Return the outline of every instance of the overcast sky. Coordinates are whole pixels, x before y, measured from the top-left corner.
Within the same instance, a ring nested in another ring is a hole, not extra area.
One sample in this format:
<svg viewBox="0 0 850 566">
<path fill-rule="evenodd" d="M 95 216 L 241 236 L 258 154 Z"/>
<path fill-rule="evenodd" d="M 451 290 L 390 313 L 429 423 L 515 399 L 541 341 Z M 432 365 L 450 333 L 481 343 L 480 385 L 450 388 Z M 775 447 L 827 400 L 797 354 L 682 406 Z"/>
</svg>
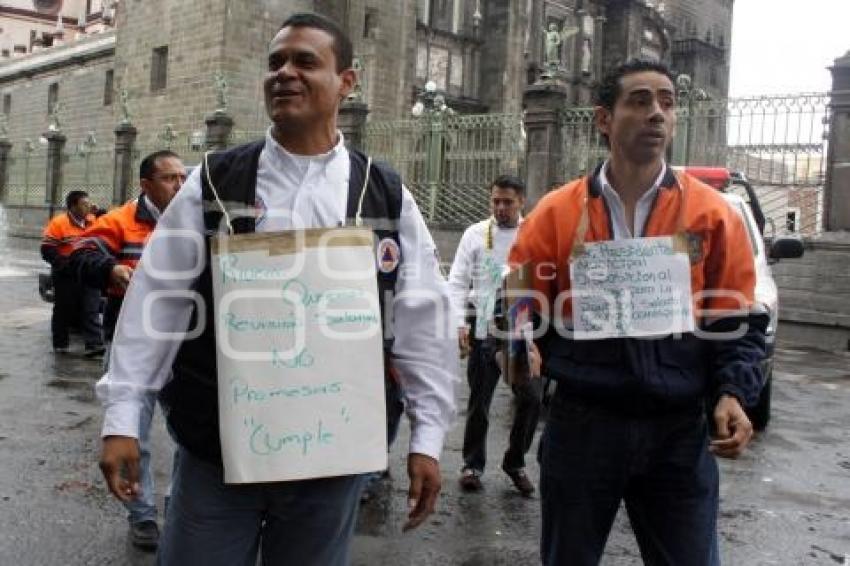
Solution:
<svg viewBox="0 0 850 566">
<path fill-rule="evenodd" d="M 850 0 L 734 0 L 731 59 L 730 96 L 737 96 L 755 94 L 784 94 L 830 90 L 831 74 L 826 68 L 837 58 L 850 51 Z"/>
</svg>

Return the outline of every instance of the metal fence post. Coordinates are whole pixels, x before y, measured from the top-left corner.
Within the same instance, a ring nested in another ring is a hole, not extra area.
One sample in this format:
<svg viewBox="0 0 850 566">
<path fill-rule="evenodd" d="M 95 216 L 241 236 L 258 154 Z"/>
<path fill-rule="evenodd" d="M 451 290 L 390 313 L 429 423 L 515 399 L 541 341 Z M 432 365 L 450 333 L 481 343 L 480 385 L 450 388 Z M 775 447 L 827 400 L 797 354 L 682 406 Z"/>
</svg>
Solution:
<svg viewBox="0 0 850 566">
<path fill-rule="evenodd" d="M 676 77 L 677 97 L 677 114 L 676 135 L 670 146 L 670 160 L 672 164 L 681 165 L 688 165 L 690 154 L 693 107 L 692 84 L 690 76 L 686 74 L 681 74 Z"/>
<path fill-rule="evenodd" d="M 350 99 L 343 102 L 339 109 L 338 118 L 338 126 L 344 137 L 347 146 L 363 151 L 365 150 L 365 129 L 367 116 L 369 112 L 369 108 L 367 104 L 361 101 L 354 99 Z"/>
<path fill-rule="evenodd" d="M 564 157 L 562 153 L 562 136 L 560 118 L 562 110 L 566 105 L 568 92 L 566 85 L 556 81 L 541 81 L 525 88 L 524 96 L 525 113 L 524 122 L 527 135 L 526 155 L 527 209 L 531 209 L 553 184 L 568 181 L 560 178 L 560 174 Z"/>
<path fill-rule="evenodd" d="M 835 60 L 834 65 L 831 69 L 833 81 L 830 97 L 831 118 L 829 125 L 825 191 L 824 198 L 824 217 L 826 221 L 826 229 L 830 231 L 850 230 L 850 50 L 845 55 Z"/>
<path fill-rule="evenodd" d="M 11 152 L 12 144 L 9 140 L 4 137 L 0 139 L 0 202 L 5 203 L 7 198 L 6 191 L 8 176 L 9 157 Z"/>
<path fill-rule="evenodd" d="M 61 204 L 63 153 L 64 146 L 67 140 L 66 136 L 58 129 L 50 129 L 42 135 L 47 139 L 46 172 L 45 183 L 46 193 L 46 203 L 48 206 L 48 220 L 52 218 L 57 207 L 61 208 Z"/>
<path fill-rule="evenodd" d="M 125 120 L 116 127 L 114 131 L 116 138 L 115 145 L 112 204 L 117 205 L 124 203 L 128 198 L 133 178 L 132 164 L 137 130 L 130 122 Z"/>
</svg>

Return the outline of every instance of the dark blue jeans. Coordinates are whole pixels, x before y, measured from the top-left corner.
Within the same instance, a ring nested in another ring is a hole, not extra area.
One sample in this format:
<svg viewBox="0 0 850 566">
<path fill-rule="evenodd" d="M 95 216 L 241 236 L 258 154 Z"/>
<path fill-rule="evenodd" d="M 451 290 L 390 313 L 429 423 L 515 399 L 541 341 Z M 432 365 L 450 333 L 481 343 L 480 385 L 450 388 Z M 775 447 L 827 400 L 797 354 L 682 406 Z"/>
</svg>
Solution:
<svg viewBox="0 0 850 566">
<path fill-rule="evenodd" d="M 223 468 L 201 460 L 178 445 L 170 502 L 157 560 L 159 566 L 203 565 L 208 566 L 256 566 L 259 552 L 262 565 L 302 565 L 346 566 L 349 562 L 349 550 L 353 537 L 363 475 L 351 475 L 310 480 L 236 485 L 223 484 Z"/>
<path fill-rule="evenodd" d="M 624 501 L 645 565 L 719 566 L 716 533 L 719 474 L 714 457 L 708 451 L 707 422 L 699 406 L 685 413 L 656 416 L 627 416 L 599 406 L 565 398 L 556 392 L 540 445 L 541 492 L 543 529 L 541 547 L 542 562 L 547 566 L 598 565 L 620 503 Z"/>
</svg>

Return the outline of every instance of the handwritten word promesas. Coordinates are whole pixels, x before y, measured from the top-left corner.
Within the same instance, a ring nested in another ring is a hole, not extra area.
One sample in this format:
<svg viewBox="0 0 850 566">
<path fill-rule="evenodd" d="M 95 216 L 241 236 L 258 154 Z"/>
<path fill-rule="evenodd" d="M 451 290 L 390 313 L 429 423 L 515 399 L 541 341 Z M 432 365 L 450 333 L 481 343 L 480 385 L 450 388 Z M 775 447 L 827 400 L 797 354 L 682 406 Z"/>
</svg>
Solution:
<svg viewBox="0 0 850 566">
<path fill-rule="evenodd" d="M 251 403 L 283 398 L 305 398 L 323 395 L 335 395 L 342 392 L 342 382 L 333 382 L 317 385 L 306 385 L 263 389 L 251 387 L 238 378 L 231 379 L 232 400 L 234 405 L 244 402 Z"/>
</svg>

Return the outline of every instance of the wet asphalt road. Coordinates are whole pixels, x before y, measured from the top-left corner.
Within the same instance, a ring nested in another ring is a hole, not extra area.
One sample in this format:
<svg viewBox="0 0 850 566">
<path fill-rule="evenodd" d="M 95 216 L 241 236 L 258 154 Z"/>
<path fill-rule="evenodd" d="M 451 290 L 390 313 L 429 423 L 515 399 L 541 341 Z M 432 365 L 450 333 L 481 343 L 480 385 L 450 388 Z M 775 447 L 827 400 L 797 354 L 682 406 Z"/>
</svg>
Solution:
<svg viewBox="0 0 850 566">
<path fill-rule="evenodd" d="M 13 240 L 0 257 L 0 533 L 0 565 L 154 564 L 153 556 L 136 550 L 128 543 L 123 508 L 108 495 L 97 468 L 101 411 L 93 395 L 93 384 L 99 375 L 99 363 L 74 355 L 57 357 L 50 352 L 49 326 L 50 308 L 37 297 L 35 271 L 42 266 L 33 241 Z M 849 355 L 796 350 L 785 344 L 779 351 L 775 377 L 773 422 L 739 461 L 721 461 L 721 551 L 724 565 L 850 564 L 850 359 Z M 461 493 L 457 484 L 467 388 L 458 382 L 459 419 L 447 440 L 442 463 L 444 487 L 437 514 L 416 532 L 401 534 L 406 496 L 404 448 L 408 437 L 405 423 L 391 458 L 392 479 L 380 485 L 379 497 L 362 507 L 353 553 L 355 565 L 521 565 L 538 563 L 539 499 L 522 499 L 497 467 L 506 443 L 511 411 L 509 390 L 500 385 L 493 405 L 490 442 L 491 461 L 482 494 Z M 622 512 L 610 538 L 603 565 L 626 565 L 642 563 Z M 167 484 L 171 448 L 159 412 L 156 419 L 154 463 L 159 501 Z M 530 475 L 536 479 L 538 471 L 533 457 L 528 459 Z"/>
</svg>

